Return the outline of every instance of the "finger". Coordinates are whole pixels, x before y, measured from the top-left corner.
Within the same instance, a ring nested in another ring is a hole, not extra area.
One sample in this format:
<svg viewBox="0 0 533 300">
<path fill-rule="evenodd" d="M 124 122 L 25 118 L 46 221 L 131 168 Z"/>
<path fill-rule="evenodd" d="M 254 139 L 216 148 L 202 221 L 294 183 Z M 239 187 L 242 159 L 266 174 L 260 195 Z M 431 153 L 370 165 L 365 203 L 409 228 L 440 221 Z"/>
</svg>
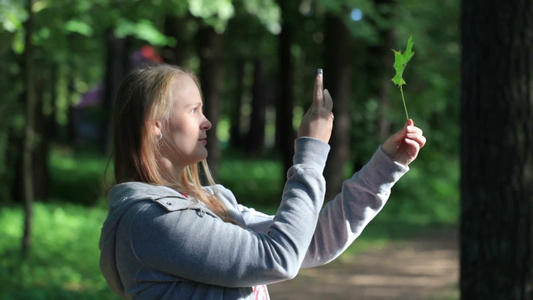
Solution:
<svg viewBox="0 0 533 300">
<path fill-rule="evenodd" d="M 413 159 L 417 157 L 418 154 L 421 147 L 417 141 L 406 138 L 405 140 L 404 138 L 404 143 L 408 145 L 409 147 L 405 150 L 407 150 L 407 155 L 411 158 Z"/>
<path fill-rule="evenodd" d="M 414 126 L 414 121 L 412 119 L 408 119 L 407 124 L 409 126 Z"/>
<path fill-rule="evenodd" d="M 407 132 L 409 133 L 413 133 L 421 135 L 423 135 L 423 133 L 422 129 L 419 128 L 414 126 L 407 126 Z"/>
<path fill-rule="evenodd" d="M 323 92 L 324 100 L 324 109 L 329 112 L 331 112 L 333 108 L 333 101 L 331 96 L 328 90 L 326 88 Z"/>
<path fill-rule="evenodd" d="M 313 97 L 313 104 L 318 106 L 322 106 L 324 101 L 323 94 L 323 77 L 322 70 L 318 69 L 317 75 L 315 81 Z"/>
<path fill-rule="evenodd" d="M 424 147 L 424 144 L 425 146 L 427 140 L 426 139 L 424 136 L 420 136 L 416 139 L 414 140 L 419 144 L 420 148 Z"/>
<path fill-rule="evenodd" d="M 416 141 L 423 145 L 424 144 L 425 144 L 426 139 L 421 133 L 417 132 L 407 132 L 405 136 L 405 137 Z"/>
</svg>

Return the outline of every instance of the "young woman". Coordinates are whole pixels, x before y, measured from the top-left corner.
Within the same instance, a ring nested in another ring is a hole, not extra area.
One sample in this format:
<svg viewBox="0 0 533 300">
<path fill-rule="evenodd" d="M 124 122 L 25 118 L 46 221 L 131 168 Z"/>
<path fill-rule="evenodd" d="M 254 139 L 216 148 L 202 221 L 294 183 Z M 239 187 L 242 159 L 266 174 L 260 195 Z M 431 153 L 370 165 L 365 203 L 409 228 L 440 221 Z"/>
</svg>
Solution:
<svg viewBox="0 0 533 300">
<path fill-rule="evenodd" d="M 135 70 L 124 79 L 118 94 L 114 114 L 114 156 L 116 184 L 109 193 L 109 214 L 103 226 L 100 241 L 100 267 L 111 289 L 121 297 L 135 299 L 269 299 L 266 284 L 292 279 L 302 267 L 314 267 L 330 262 L 343 252 L 384 205 L 395 182 L 405 173 L 425 142 L 422 132 L 410 119 L 402 129 L 385 141 L 365 167 L 344 183 L 342 192 L 323 208 L 325 182 L 322 174 L 329 149 L 328 143 L 333 125 L 332 100 L 327 90 L 323 90 L 321 71 L 316 78 L 312 105 L 303 118 L 295 144 L 294 165 L 289 169 L 279 209 L 275 216 L 269 216 L 238 204 L 230 190 L 212 183 L 206 164 L 206 133 L 212 126 L 202 113 L 202 100 L 198 82 L 193 74 L 180 68 L 167 65 L 156 65 Z M 200 163 L 209 181 L 208 186 L 202 186 L 198 173 Z"/>
</svg>

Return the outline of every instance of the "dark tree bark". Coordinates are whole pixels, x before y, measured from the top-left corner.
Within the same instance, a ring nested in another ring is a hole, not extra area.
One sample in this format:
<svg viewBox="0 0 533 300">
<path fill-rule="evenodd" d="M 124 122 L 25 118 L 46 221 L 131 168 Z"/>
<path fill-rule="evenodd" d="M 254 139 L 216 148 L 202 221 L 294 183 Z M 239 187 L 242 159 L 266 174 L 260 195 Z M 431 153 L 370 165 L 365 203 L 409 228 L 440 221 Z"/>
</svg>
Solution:
<svg viewBox="0 0 533 300">
<path fill-rule="evenodd" d="M 333 197 L 340 192 L 344 178 L 344 168 L 349 156 L 351 120 L 350 111 L 350 87 L 352 72 L 350 41 L 351 37 L 347 27 L 339 17 L 327 13 L 325 22 L 324 77 L 324 86 L 330 93 L 334 101 L 334 105 L 333 109 L 335 118 L 332 135 L 330 142 L 331 148 L 328 161 L 324 173 L 326 180 L 326 200 L 332 200 Z"/>
<path fill-rule="evenodd" d="M 241 109 L 243 100 L 244 90 L 244 82 L 245 66 L 246 64 L 245 59 L 241 58 L 237 60 L 236 67 L 236 91 L 235 96 L 232 107 L 229 113 L 231 122 L 230 133 L 230 143 L 232 147 L 240 148 L 242 146 L 241 121 Z"/>
<path fill-rule="evenodd" d="M 106 66 L 104 84 L 104 89 L 102 103 L 102 109 L 100 123 L 100 138 L 101 152 L 108 155 L 111 151 L 111 117 L 113 104 L 121 82 L 128 71 L 129 66 L 128 57 L 129 59 L 128 50 L 128 38 L 118 38 L 114 35 L 113 30 L 108 30 L 106 34 Z"/>
<path fill-rule="evenodd" d="M 75 123 L 75 118 L 74 116 L 75 112 L 75 108 L 73 105 L 69 105 L 67 111 L 67 123 L 66 128 L 64 128 L 65 132 L 64 134 L 66 143 L 70 145 L 74 145 L 76 136 Z M 71 100 L 76 91 L 76 90 L 73 78 L 74 78 L 74 73 L 71 67 L 66 67 L 62 76 L 66 76 L 64 74 L 67 74 L 66 91 L 66 98 Z"/>
<path fill-rule="evenodd" d="M 207 133 L 208 140 L 207 149 L 209 154 L 207 159 L 212 175 L 216 180 L 217 176 L 221 154 L 219 142 L 216 134 L 221 108 L 220 101 L 221 91 L 221 87 L 223 76 L 223 49 L 224 35 L 216 33 L 214 29 L 209 26 L 198 31 L 198 39 L 199 53 L 201 61 L 199 78 L 201 83 L 204 101 L 204 114 L 209 119 L 212 124 L 212 128 Z"/>
<path fill-rule="evenodd" d="M 50 108 L 51 110 L 50 114 L 46 120 L 46 128 L 47 136 L 52 140 L 57 140 L 59 137 L 59 129 L 60 125 L 58 123 L 58 118 L 57 99 L 58 97 L 57 84 L 59 76 L 58 68 L 58 64 L 53 64 L 50 70 L 50 80 L 48 90 L 49 95 L 50 99 Z"/>
<path fill-rule="evenodd" d="M 293 128 L 293 112 L 294 104 L 293 93 L 294 79 L 293 62 L 291 50 L 293 30 L 293 26 L 290 22 L 290 13 L 293 5 L 292 1 L 278 0 L 281 11 L 281 15 L 283 20 L 281 32 L 279 35 L 279 88 L 280 92 L 276 102 L 276 138 L 277 148 L 282 152 L 284 167 L 284 172 L 292 166 L 294 151 L 294 141 L 296 134 Z"/>
<path fill-rule="evenodd" d="M 25 257 L 29 254 L 32 242 L 33 207 L 34 199 L 33 174 L 32 176 L 33 166 L 32 154 L 33 150 L 33 144 L 35 139 L 34 124 L 36 101 L 36 96 L 34 87 L 35 83 L 35 74 L 33 57 L 34 47 L 32 43 L 32 37 L 34 30 L 34 16 L 33 9 L 34 0 L 28 0 L 27 7 L 28 18 L 25 24 L 25 45 L 24 58 L 25 74 L 26 110 L 25 136 L 23 148 L 23 163 L 22 170 L 24 186 L 24 212 L 25 210 L 24 227 L 22 241 L 22 252 Z"/>
<path fill-rule="evenodd" d="M 180 17 L 175 16 L 171 15 L 166 15 L 164 23 L 164 31 L 165 35 L 172 37 L 176 40 L 176 45 L 172 47 L 168 46 L 165 46 L 162 51 L 162 57 L 165 63 L 174 65 L 183 66 L 186 56 L 187 51 L 186 46 L 188 42 L 185 35 L 186 29 L 185 31 L 186 24 L 188 20 L 188 15 Z"/>
<path fill-rule="evenodd" d="M 258 154 L 264 149 L 265 130 L 266 116 L 267 98 L 265 77 L 261 60 L 257 58 L 254 63 L 254 82 L 252 88 L 252 110 L 249 130 L 247 138 L 247 148 L 251 154 Z"/>
<path fill-rule="evenodd" d="M 379 79 L 376 91 L 379 103 L 378 118 L 378 136 L 381 141 L 388 137 L 391 133 L 391 123 L 388 114 L 390 107 L 390 87 L 394 85 L 391 84 L 391 75 L 390 71 L 394 61 L 394 56 L 390 50 L 394 48 L 395 40 L 394 30 L 389 26 L 382 27 L 377 29 L 381 43 L 378 46 L 371 49 L 371 53 L 373 53 L 377 63 L 377 68 L 373 70 L 375 71 Z M 380 17 L 386 20 L 390 20 L 394 11 L 391 6 L 395 4 L 395 0 L 374 0 L 374 5 L 376 9 L 380 14 Z M 387 6 L 389 8 L 382 9 Z"/>
<path fill-rule="evenodd" d="M 35 87 L 36 93 L 34 118 L 35 138 L 34 145 L 32 151 L 32 161 L 33 163 L 32 170 L 34 193 L 34 198 L 45 201 L 48 193 L 48 170 L 49 137 L 47 130 L 47 119 L 42 109 L 44 102 L 45 86 L 50 84 L 43 78 L 39 78 Z"/>
<path fill-rule="evenodd" d="M 504 4 L 498 1 L 464 0 L 462 4 L 462 41 L 461 146 L 461 227 L 460 242 L 461 258 L 460 290 L 462 299 L 533 299 L 533 159 L 533 2 L 529 0 L 511 0 Z"/>
</svg>

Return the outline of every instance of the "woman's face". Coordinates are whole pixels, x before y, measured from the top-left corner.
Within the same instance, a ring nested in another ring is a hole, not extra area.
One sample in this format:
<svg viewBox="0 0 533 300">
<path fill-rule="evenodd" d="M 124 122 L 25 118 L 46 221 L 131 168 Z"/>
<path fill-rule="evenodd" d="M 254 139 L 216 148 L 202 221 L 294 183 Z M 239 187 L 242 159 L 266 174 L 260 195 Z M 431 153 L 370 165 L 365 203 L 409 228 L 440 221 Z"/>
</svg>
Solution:
<svg viewBox="0 0 533 300">
<path fill-rule="evenodd" d="M 203 114 L 202 109 L 203 105 L 200 92 L 194 80 L 189 75 L 181 75 L 176 78 L 171 86 L 171 90 L 173 102 L 173 109 L 171 113 L 165 130 L 163 130 L 163 138 L 169 146 L 162 149 L 162 155 L 171 161 L 174 166 L 182 168 L 200 161 L 206 159 L 208 153 L 206 148 L 207 140 L 207 132 L 211 127 L 211 123 Z"/>
</svg>

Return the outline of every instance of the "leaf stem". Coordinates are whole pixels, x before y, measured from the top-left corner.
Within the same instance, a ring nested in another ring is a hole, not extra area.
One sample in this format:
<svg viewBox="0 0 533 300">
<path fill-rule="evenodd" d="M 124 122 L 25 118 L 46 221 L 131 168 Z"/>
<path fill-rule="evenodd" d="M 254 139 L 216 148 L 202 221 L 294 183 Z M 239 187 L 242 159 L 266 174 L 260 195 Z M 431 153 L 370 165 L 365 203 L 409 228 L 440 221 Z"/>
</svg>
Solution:
<svg viewBox="0 0 533 300">
<path fill-rule="evenodd" d="M 404 96 L 402 85 L 400 85 L 400 90 L 401 94 L 404 107 L 406 115 L 407 120 L 409 120 L 409 118 L 407 110 L 405 101 Z"/>
</svg>

